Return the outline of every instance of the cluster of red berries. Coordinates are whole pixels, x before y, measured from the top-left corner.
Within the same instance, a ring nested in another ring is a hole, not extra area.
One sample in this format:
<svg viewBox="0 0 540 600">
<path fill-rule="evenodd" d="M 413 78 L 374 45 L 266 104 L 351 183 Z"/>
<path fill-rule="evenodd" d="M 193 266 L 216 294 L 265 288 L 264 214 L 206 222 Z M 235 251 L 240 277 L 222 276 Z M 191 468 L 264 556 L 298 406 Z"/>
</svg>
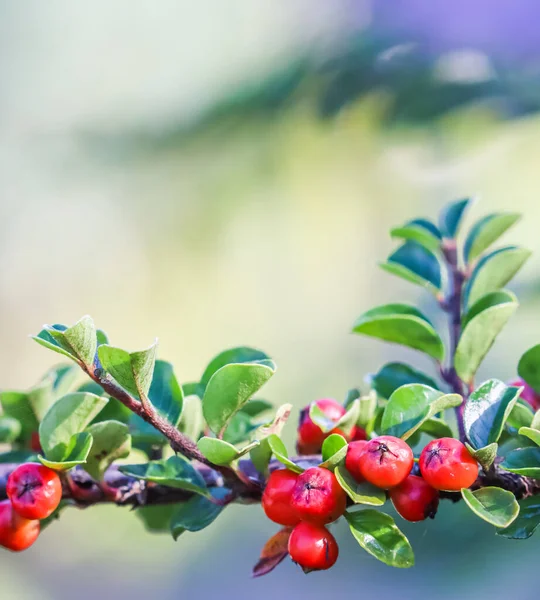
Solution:
<svg viewBox="0 0 540 600">
<path fill-rule="evenodd" d="M 349 443 L 344 466 L 357 483 L 367 482 L 387 491 L 397 512 L 406 520 L 416 522 L 435 516 L 439 501 L 439 491 L 457 491 L 471 486 L 478 477 L 478 464 L 461 442 L 453 438 L 438 438 L 426 445 L 419 458 L 420 476 L 411 474 L 414 464 L 413 452 L 406 442 L 393 436 L 380 436 L 368 441 L 363 430 L 363 439 L 352 439 L 357 433 L 358 427 L 348 439 Z M 299 475 L 287 469 L 271 472 L 262 500 L 262 506 L 267 516 L 276 523 L 293 528 L 288 543 L 288 551 L 292 559 L 306 570 L 323 570 L 332 567 L 338 556 L 337 542 L 325 525 L 338 519 L 345 511 L 347 500 L 346 494 L 331 471 L 321 467 L 312 467 Z M 307 408 L 302 413 L 298 433 L 298 448 L 312 453 L 319 452 L 324 439 L 332 433 L 344 434 L 337 429 L 325 433 L 309 418 L 309 412 Z M 325 399 L 316 403 L 327 417 L 336 423 L 344 413 L 344 408 L 334 400 Z"/>
<path fill-rule="evenodd" d="M 322 570 L 330 568 L 336 562 L 338 555 L 338 546 L 334 537 L 325 526 L 341 517 L 346 510 L 347 497 L 333 473 L 325 468 L 315 467 L 306 470 L 300 475 L 285 469 L 272 472 L 268 480 L 262 499 L 262 506 L 267 516 L 276 523 L 294 528 L 289 538 L 288 551 L 292 559 L 306 570 Z"/>
<path fill-rule="evenodd" d="M 9 475 L 6 490 L 8 499 L 0 502 L 0 545 L 12 551 L 18 552 L 27 549 L 35 542 L 39 535 L 41 526 L 40 520 L 49 517 L 59 505 L 62 495 L 62 486 L 58 474 L 53 470 L 38 463 L 26 463 L 21 465 Z"/>
</svg>

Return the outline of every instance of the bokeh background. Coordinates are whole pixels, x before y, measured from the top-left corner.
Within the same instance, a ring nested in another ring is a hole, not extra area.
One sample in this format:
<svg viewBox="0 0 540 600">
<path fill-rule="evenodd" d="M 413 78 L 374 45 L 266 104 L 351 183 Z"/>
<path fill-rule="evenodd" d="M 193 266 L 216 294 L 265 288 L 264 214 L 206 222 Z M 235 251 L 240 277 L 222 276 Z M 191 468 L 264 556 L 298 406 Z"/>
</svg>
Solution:
<svg viewBox="0 0 540 600">
<path fill-rule="evenodd" d="M 526 217 L 508 237 L 539 251 L 540 131 L 540 39 L 537 33 L 540 6 L 533 0 L 494 1 L 350 0 L 183 0 L 0 1 L 0 377 L 2 388 L 27 388 L 56 360 L 26 337 L 44 323 L 71 322 L 88 313 L 121 346 L 138 350 L 160 337 L 160 356 L 174 362 L 181 381 L 196 380 L 211 357 L 224 348 L 244 343 L 261 347 L 275 358 L 280 370 L 265 390 L 267 399 L 301 406 L 320 396 L 340 397 L 389 359 L 404 358 L 430 370 L 422 357 L 348 334 L 354 318 L 377 302 L 418 299 L 419 291 L 377 269 L 392 248 L 387 229 L 415 216 L 434 216 L 446 201 L 469 195 L 480 196 L 467 220 L 495 210 L 522 211 Z M 418 598 L 535 598 L 540 537 L 523 542 L 504 541 L 463 507 L 443 505 L 436 522 L 403 526 L 416 551 L 417 567 L 407 571 L 393 570 L 373 560 L 338 526 L 342 555 L 332 572 L 307 576 L 289 562 L 261 581 L 248 577 L 261 545 L 275 529 L 258 507 L 231 507 L 207 530 L 178 539 L 147 534 L 134 514 L 111 506 L 68 512 L 23 556 L 1 553 L 2 599 L 59 600 L 106 598 L 276 598 L 347 596 Z M 482 374 L 505 379 L 514 375 L 517 357 L 540 337 L 538 316 L 540 255 L 537 251 L 514 285 L 523 305 L 491 354 Z M 426 297 L 419 298 L 427 312 L 435 308 Z"/>
</svg>

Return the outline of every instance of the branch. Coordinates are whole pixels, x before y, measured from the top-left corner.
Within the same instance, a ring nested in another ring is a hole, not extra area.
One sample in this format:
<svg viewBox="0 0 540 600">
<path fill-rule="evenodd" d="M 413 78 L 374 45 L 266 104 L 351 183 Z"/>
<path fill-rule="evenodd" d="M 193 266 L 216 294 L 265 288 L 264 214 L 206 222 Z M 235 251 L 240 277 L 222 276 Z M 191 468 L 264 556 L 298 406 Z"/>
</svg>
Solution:
<svg viewBox="0 0 540 600">
<path fill-rule="evenodd" d="M 102 368 L 96 367 L 89 369 L 86 365 L 79 363 L 82 368 L 91 379 L 103 388 L 105 392 L 120 402 L 130 410 L 139 416 L 159 431 L 166 437 L 174 451 L 190 459 L 195 460 L 220 473 L 224 478 L 229 488 L 236 494 L 241 494 L 245 492 L 245 488 L 253 488 L 252 484 L 242 480 L 232 468 L 213 464 L 201 453 L 194 441 L 180 431 L 165 419 L 160 416 L 155 410 L 146 410 L 144 404 L 133 397 L 110 378 Z"/>
<path fill-rule="evenodd" d="M 441 376 L 450 386 L 454 392 L 467 398 L 468 394 L 468 389 L 458 375 L 454 366 L 454 357 L 461 333 L 461 311 L 463 287 L 466 277 L 464 273 L 459 269 L 458 262 L 457 242 L 453 239 L 444 241 L 442 248 L 443 254 L 449 271 L 451 286 L 448 296 L 441 304 L 442 308 L 449 314 L 450 320 L 450 362 L 447 368 L 441 368 Z M 458 426 L 460 440 L 465 441 L 465 432 L 463 420 L 463 406 L 455 407 L 456 418 Z"/>
</svg>

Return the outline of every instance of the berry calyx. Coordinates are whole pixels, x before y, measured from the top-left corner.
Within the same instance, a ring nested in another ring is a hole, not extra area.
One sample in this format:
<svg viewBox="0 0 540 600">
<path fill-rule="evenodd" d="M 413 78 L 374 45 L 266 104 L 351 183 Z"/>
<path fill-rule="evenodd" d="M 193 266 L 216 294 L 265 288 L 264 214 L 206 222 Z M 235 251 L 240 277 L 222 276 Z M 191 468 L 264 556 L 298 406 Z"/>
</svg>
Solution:
<svg viewBox="0 0 540 600">
<path fill-rule="evenodd" d="M 471 486 L 477 478 L 479 469 L 477 461 L 473 458 L 463 443 L 453 438 L 440 438 L 432 441 L 423 449 L 419 461 L 419 465 L 422 476 L 427 483 L 435 489 L 447 491 L 457 491 Z"/>
<path fill-rule="evenodd" d="M 420 477 L 415 475 L 409 475 L 401 484 L 390 490 L 389 495 L 396 510 L 401 517 L 408 521 L 415 522 L 422 521 L 428 518 L 434 518 L 439 504 L 439 496 L 438 491 L 433 488 Z"/>
<path fill-rule="evenodd" d="M 30 547 L 36 540 L 40 532 L 40 522 L 37 520 L 29 520 L 22 517 L 14 510 L 9 500 L 5 500 L 0 503 L 0 545 L 14 552 L 20 552 Z"/>
<path fill-rule="evenodd" d="M 382 489 L 388 489 L 399 485 L 410 473 L 414 463 L 414 457 L 411 448 L 401 439 L 391 436 L 380 436 L 367 442 L 363 447 L 358 460 L 358 468 L 362 477 L 369 482 Z"/>
<path fill-rule="evenodd" d="M 294 526 L 301 520 L 291 504 L 292 492 L 298 478 L 298 474 L 286 469 L 281 469 L 272 472 L 269 476 L 265 490 L 262 497 L 262 506 L 267 517 L 271 520 L 279 524 L 286 526 Z"/>
<path fill-rule="evenodd" d="M 325 524 L 337 520 L 345 511 L 347 499 L 346 493 L 339 484 L 334 474 L 325 468 L 317 467 L 312 467 L 300 474 L 292 491 L 291 504 L 301 520 L 319 524 Z"/>
<path fill-rule="evenodd" d="M 520 397 L 525 401 L 536 411 L 540 409 L 540 395 L 536 393 L 534 389 L 521 378 L 518 378 L 508 383 L 508 386 L 523 387 Z"/>
<path fill-rule="evenodd" d="M 6 488 L 7 495 L 11 502 L 15 511 L 21 516 L 27 519 L 43 519 L 51 515 L 58 506 L 62 496 L 62 486 L 58 474 L 53 470 L 38 463 L 26 463 L 21 465 L 10 474 Z"/>
<path fill-rule="evenodd" d="M 359 483 L 366 481 L 360 471 L 359 460 L 367 441 L 365 440 L 360 440 L 349 443 L 345 463 L 345 467 L 354 479 Z"/>
<path fill-rule="evenodd" d="M 336 428 L 329 431 L 325 432 L 310 418 L 309 406 L 301 411 L 298 435 L 297 450 L 299 454 L 315 454 L 320 452 L 323 442 L 331 433 L 345 434 L 340 429 Z M 346 409 L 334 399 L 328 398 L 324 398 L 315 402 L 318 408 L 323 412 L 325 417 L 331 422 L 337 423 L 342 416 L 346 413 Z"/>
<path fill-rule="evenodd" d="M 320 570 L 324 570 L 328 569 L 334 565 L 338 557 L 339 551 L 337 543 L 333 535 L 324 526 L 306 522 L 301 522 L 294 529 L 289 537 L 288 546 L 288 551 L 293 561 L 302 566 L 305 571 Z"/>
</svg>

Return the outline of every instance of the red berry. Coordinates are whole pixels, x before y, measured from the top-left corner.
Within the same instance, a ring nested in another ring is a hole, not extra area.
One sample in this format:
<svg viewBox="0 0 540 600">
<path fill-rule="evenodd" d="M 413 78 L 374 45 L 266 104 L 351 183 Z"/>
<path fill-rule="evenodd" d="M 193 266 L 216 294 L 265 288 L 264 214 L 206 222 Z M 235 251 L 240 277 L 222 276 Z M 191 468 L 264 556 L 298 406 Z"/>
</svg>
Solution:
<svg viewBox="0 0 540 600">
<path fill-rule="evenodd" d="M 409 475 L 400 485 L 390 490 L 389 495 L 396 510 L 405 520 L 413 522 L 422 521 L 429 517 L 433 518 L 437 511 L 439 500 L 439 496 L 438 492 L 424 481 L 421 477 L 413 475 Z"/>
<path fill-rule="evenodd" d="M 12 551 L 17 552 L 22 551 L 30 547 L 36 540 L 40 532 L 40 522 L 37 520 L 27 520 L 14 511 L 10 501 L 5 500 L 0 503 L 0 545 Z"/>
<path fill-rule="evenodd" d="M 435 489 L 447 491 L 457 491 L 471 486 L 478 477 L 478 465 L 465 446 L 459 440 L 452 438 L 440 438 L 432 441 L 422 451 L 419 462 L 420 471 L 425 481 Z"/>
<path fill-rule="evenodd" d="M 536 393 L 534 389 L 522 379 L 519 378 L 508 383 L 509 386 L 522 387 L 524 388 L 519 396 L 525 401 L 536 411 L 540 409 L 540 395 Z"/>
<path fill-rule="evenodd" d="M 337 428 L 325 433 L 309 416 L 309 405 L 301 413 L 298 431 L 298 438 L 297 449 L 300 454 L 315 454 L 320 452 L 324 439 L 334 432 L 344 436 L 342 431 Z M 346 409 L 334 399 L 327 398 L 316 401 L 315 403 L 329 421 L 337 423 L 342 416 L 346 413 Z"/>
<path fill-rule="evenodd" d="M 338 519 L 345 511 L 347 499 L 346 494 L 339 484 L 334 474 L 325 468 L 317 467 L 312 467 L 300 474 L 292 491 L 291 504 L 301 520 L 321 524 L 329 523 Z"/>
<path fill-rule="evenodd" d="M 301 522 L 294 529 L 289 537 L 288 546 L 288 551 L 293 561 L 297 563 L 306 570 L 323 570 L 328 569 L 334 565 L 338 557 L 339 549 L 336 541 L 333 536 L 324 526 L 306 522 Z"/>
<path fill-rule="evenodd" d="M 21 465 L 10 474 L 6 488 L 7 495 L 10 499 L 14 509 L 18 514 L 27 519 L 43 519 L 51 515 L 58 506 L 62 496 L 62 486 L 58 474 L 53 470 L 38 463 L 26 463 Z"/>
<path fill-rule="evenodd" d="M 358 441 L 354 441 L 349 444 L 345 461 L 345 467 L 355 480 L 359 483 L 365 481 L 360 471 L 359 464 L 359 459 L 367 442 L 366 440 L 360 440 Z"/>
<path fill-rule="evenodd" d="M 351 437 L 351 441 L 360 441 L 367 440 L 367 435 L 366 431 L 362 428 L 356 425 L 353 429 Z"/>
<path fill-rule="evenodd" d="M 265 513 L 268 518 L 277 523 L 286 526 L 294 526 L 301 520 L 291 504 L 292 491 L 298 479 L 298 474 L 285 469 L 281 469 L 272 472 L 269 477 L 265 490 L 262 497 L 262 505 Z"/>
<path fill-rule="evenodd" d="M 388 489 L 398 485 L 409 475 L 414 463 L 414 457 L 411 448 L 401 439 L 391 436 L 381 436 L 367 442 L 364 446 L 358 461 L 358 466 L 360 473 L 366 480 L 380 488 Z"/>
</svg>

